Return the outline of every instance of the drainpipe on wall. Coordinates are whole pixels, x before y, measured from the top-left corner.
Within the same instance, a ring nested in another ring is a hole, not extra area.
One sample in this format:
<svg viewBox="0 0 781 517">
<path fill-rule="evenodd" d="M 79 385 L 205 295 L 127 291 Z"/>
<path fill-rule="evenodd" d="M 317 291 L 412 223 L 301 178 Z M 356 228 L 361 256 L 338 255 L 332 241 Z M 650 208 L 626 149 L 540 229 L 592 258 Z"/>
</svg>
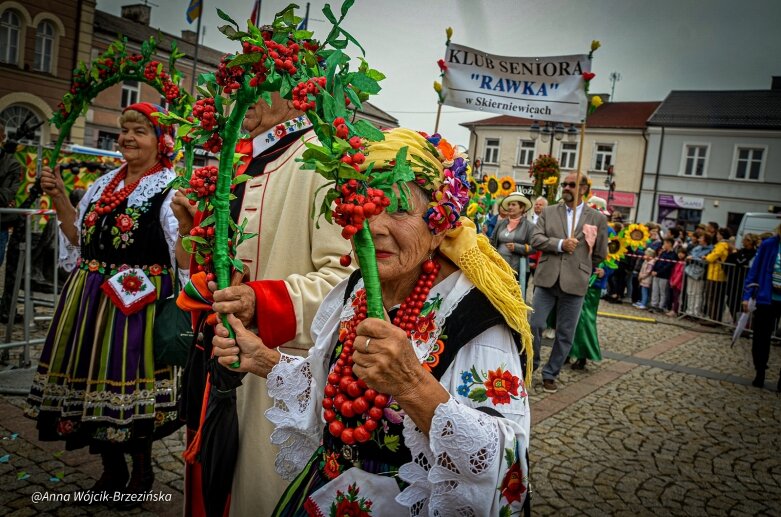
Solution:
<svg viewBox="0 0 781 517">
<path fill-rule="evenodd" d="M 78 63 L 79 43 L 79 39 L 81 31 L 81 22 L 82 14 L 83 0 L 78 0 L 77 4 L 76 31 L 74 41 L 75 39 L 75 46 L 74 44 L 71 72 L 76 69 Z M 67 78 L 69 83 L 72 81 L 72 75 Z"/>
<path fill-rule="evenodd" d="M 637 221 L 637 216 L 639 212 L 640 202 L 642 197 L 643 185 L 643 180 L 645 172 L 645 157 L 647 156 L 648 142 L 647 130 L 643 129 L 642 135 L 644 142 L 643 162 L 641 170 L 641 183 L 639 187 L 639 191 L 637 194 L 637 198 L 634 221 Z"/>
<path fill-rule="evenodd" d="M 657 204 L 658 181 L 660 172 L 661 160 L 663 148 L 665 129 L 664 125 L 661 128 L 661 135 L 657 160 L 657 165 L 655 175 L 653 193 L 652 199 L 651 216 L 651 221 L 655 221 L 657 208 L 658 202 Z"/>
</svg>

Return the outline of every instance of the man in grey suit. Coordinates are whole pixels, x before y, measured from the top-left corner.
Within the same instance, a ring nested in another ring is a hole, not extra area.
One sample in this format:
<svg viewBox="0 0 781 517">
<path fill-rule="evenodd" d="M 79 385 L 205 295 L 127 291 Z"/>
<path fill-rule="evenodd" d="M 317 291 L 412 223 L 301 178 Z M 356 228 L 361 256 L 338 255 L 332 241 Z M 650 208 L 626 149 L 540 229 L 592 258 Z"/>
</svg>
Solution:
<svg viewBox="0 0 781 517">
<path fill-rule="evenodd" d="M 580 186 L 576 184 L 576 173 L 567 176 L 562 184 L 562 198 L 565 203 L 548 207 L 543 210 L 532 235 L 531 246 L 542 252 L 535 275 L 534 311 L 530 323 L 534 338 L 534 369 L 539 366 L 542 333 L 545 329 L 548 316 L 553 307 L 557 307 L 556 337 L 548 363 L 543 368 L 543 390 L 552 393 L 558 390 L 556 379 L 570 351 L 582 304 L 593 270 L 607 257 L 608 231 L 606 217 L 582 202 L 589 190 L 588 177 L 581 174 Z M 575 231 L 571 236 L 573 216 L 576 222 Z"/>
</svg>

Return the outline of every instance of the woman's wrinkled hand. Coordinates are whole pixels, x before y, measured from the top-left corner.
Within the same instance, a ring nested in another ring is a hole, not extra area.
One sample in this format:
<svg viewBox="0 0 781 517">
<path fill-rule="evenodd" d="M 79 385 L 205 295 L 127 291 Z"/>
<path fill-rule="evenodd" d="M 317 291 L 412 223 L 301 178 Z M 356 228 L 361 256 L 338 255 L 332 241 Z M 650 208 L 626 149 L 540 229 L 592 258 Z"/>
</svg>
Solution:
<svg viewBox="0 0 781 517">
<path fill-rule="evenodd" d="M 179 189 L 175 194 L 171 202 L 171 208 L 176 218 L 179 223 L 180 233 L 189 233 L 189 229 L 193 227 L 194 216 L 197 210 L 196 206 L 190 204 L 190 200 L 186 196 L 183 190 Z"/>
<path fill-rule="evenodd" d="M 241 321 L 230 313 L 226 318 L 236 337 L 230 339 L 228 330 L 221 322 L 216 325 L 213 341 L 213 352 L 219 364 L 235 372 L 247 372 L 266 377 L 271 369 L 279 361 L 280 353 L 266 347 L 260 337 L 245 328 Z M 231 365 L 239 362 L 239 367 L 234 369 Z"/>
<path fill-rule="evenodd" d="M 213 282 L 208 282 L 208 288 L 213 291 L 213 297 L 214 301 L 212 308 L 216 313 L 223 314 L 235 314 L 245 327 L 252 325 L 255 319 L 255 310 L 256 304 L 255 293 L 253 289 L 247 285 L 243 284 L 235 285 L 221 290 L 217 290 L 217 284 Z"/>
<path fill-rule="evenodd" d="M 46 194 L 53 198 L 60 198 L 67 197 L 63 180 L 58 166 L 53 172 L 49 166 L 43 166 L 41 170 L 41 177 L 40 181 L 41 187 Z"/>
<path fill-rule="evenodd" d="M 353 370 L 356 376 L 365 381 L 368 386 L 381 393 L 389 394 L 397 398 L 402 397 L 407 392 L 416 388 L 421 382 L 421 378 L 426 375 L 405 332 L 387 321 L 374 318 L 368 318 L 360 323 L 356 330 L 357 335 L 354 343 L 353 360 Z"/>
</svg>

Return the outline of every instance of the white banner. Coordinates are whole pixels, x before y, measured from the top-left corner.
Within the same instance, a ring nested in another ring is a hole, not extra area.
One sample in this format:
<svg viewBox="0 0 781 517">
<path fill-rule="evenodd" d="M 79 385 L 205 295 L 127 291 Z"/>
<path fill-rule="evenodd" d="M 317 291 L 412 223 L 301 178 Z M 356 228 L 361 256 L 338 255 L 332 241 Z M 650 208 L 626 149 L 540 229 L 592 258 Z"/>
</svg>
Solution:
<svg viewBox="0 0 781 517">
<path fill-rule="evenodd" d="M 580 123 L 585 119 L 587 112 L 587 98 L 584 91 L 583 72 L 590 72 L 591 63 L 586 54 L 581 55 L 538 57 L 514 57 L 496 56 L 450 42 L 446 52 L 445 61 L 447 68 L 443 82 L 444 104 L 477 111 L 486 111 L 538 120 L 568 123 Z"/>
</svg>

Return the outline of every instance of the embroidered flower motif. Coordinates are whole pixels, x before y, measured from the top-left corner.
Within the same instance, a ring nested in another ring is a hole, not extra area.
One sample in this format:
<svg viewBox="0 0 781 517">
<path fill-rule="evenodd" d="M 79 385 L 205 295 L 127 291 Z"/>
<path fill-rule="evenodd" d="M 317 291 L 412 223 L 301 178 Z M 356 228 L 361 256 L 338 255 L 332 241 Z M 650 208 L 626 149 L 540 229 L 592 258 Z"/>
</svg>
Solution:
<svg viewBox="0 0 781 517">
<path fill-rule="evenodd" d="M 163 269 L 159 264 L 154 264 L 149 267 L 149 272 L 151 276 L 158 276 L 162 273 Z"/>
<path fill-rule="evenodd" d="M 354 482 L 348 488 L 347 495 L 341 491 L 337 491 L 337 495 L 330 507 L 329 517 L 367 517 L 371 515 L 372 501 L 367 498 L 357 498 L 360 490 Z"/>
<path fill-rule="evenodd" d="M 501 493 L 509 503 L 520 501 L 526 489 L 523 482 L 523 474 L 521 470 L 520 463 L 516 461 L 506 473 L 500 486 Z"/>
<path fill-rule="evenodd" d="M 494 371 L 488 371 L 488 378 L 484 384 L 486 388 L 486 395 L 491 398 L 494 404 L 509 404 L 511 400 L 511 395 L 518 396 L 518 390 L 520 383 L 519 378 L 513 375 L 508 371 L 503 371 L 501 367 Z"/>
<path fill-rule="evenodd" d="M 286 134 L 286 128 L 284 124 L 280 124 L 275 127 L 275 129 L 274 134 L 276 138 L 283 138 Z"/>
<path fill-rule="evenodd" d="M 366 291 L 362 288 L 356 292 L 352 301 L 351 304 L 354 309 L 357 310 L 366 302 Z"/>
<path fill-rule="evenodd" d="M 324 454 L 324 460 L 322 470 L 325 476 L 329 479 L 334 479 L 340 475 L 341 471 L 341 466 L 338 461 L 339 455 L 335 452 L 333 452 Z"/>
<path fill-rule="evenodd" d="M 99 217 L 96 211 L 90 211 L 88 215 L 85 217 L 84 222 L 85 226 L 89 227 L 93 227 L 97 222 Z"/>
<path fill-rule="evenodd" d="M 100 267 L 100 263 L 96 260 L 92 259 L 88 264 L 88 268 L 90 272 L 94 272 L 98 271 Z"/>
<path fill-rule="evenodd" d="M 424 317 L 419 318 L 415 326 L 411 332 L 411 339 L 423 342 L 428 341 L 432 333 L 436 331 L 437 327 L 434 318 L 436 314 L 433 311 Z"/>
<path fill-rule="evenodd" d="M 132 273 L 127 273 L 122 277 L 121 282 L 122 287 L 125 292 L 133 294 L 143 290 L 144 285 L 142 281 L 136 274 Z"/>
<path fill-rule="evenodd" d="M 430 371 L 438 365 L 440 360 L 440 356 L 445 348 L 445 342 L 441 339 L 437 339 L 435 343 L 430 350 L 428 355 L 425 359 L 422 365 L 427 371 Z M 442 336 L 442 338 L 446 338 L 446 336 Z"/>
<path fill-rule="evenodd" d="M 493 405 L 508 404 L 513 400 L 518 400 L 527 396 L 521 379 L 500 367 L 493 371 L 489 370 L 487 376 L 484 371 L 481 377 L 474 365 L 470 370 L 461 372 L 462 384 L 457 387 L 457 393 L 476 402 L 484 402 L 490 398 Z"/>
<path fill-rule="evenodd" d="M 132 218 L 126 214 L 119 214 L 116 219 L 116 227 L 123 233 L 130 231 L 134 227 L 134 222 Z"/>
</svg>

